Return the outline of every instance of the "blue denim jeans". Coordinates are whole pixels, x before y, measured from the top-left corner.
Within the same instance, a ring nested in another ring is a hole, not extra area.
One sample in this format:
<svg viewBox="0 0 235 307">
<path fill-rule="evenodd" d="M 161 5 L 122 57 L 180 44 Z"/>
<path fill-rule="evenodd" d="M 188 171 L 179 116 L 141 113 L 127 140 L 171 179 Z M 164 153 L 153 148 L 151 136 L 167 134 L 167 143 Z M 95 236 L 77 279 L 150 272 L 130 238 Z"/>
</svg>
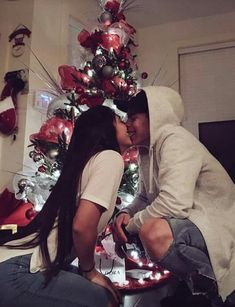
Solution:
<svg viewBox="0 0 235 307">
<path fill-rule="evenodd" d="M 205 241 L 200 231 L 193 222 L 187 219 L 165 218 L 171 228 L 173 235 L 173 241 L 167 252 L 162 258 L 157 261 L 159 265 L 175 274 L 180 278 L 186 281 L 186 282 L 193 294 L 207 294 L 210 298 L 218 296 L 218 292 L 216 280 L 211 264 L 208 253 Z"/>
<path fill-rule="evenodd" d="M 29 272 L 29 267 L 31 255 L 25 255 L 12 258 L 4 262 L 0 263 L 0 307 L 103 307 L 108 306 L 108 302 L 110 301 L 110 295 L 108 291 L 100 286 L 90 282 L 78 274 L 70 271 L 61 270 L 58 275 L 54 277 L 46 287 L 44 285 L 44 276 L 42 272 L 32 273 Z"/>
</svg>

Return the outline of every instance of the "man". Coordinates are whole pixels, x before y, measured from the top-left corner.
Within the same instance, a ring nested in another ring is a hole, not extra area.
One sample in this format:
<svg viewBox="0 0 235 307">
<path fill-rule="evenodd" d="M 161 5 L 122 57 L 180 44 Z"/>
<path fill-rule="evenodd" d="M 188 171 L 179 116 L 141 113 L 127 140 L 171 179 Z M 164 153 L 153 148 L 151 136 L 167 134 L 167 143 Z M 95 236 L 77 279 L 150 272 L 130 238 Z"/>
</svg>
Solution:
<svg viewBox="0 0 235 307">
<path fill-rule="evenodd" d="M 186 281 L 193 294 L 205 293 L 212 299 L 214 306 L 223 306 L 222 302 L 230 295 L 226 302 L 227 306 L 234 306 L 231 301 L 233 297 L 231 294 L 235 288 L 235 188 L 231 179 L 221 165 L 193 135 L 181 126 L 184 113 L 182 101 L 180 95 L 170 88 L 158 86 L 148 86 L 131 99 L 128 109 L 128 131 L 134 145 L 139 145 L 139 163 L 140 175 L 139 190 L 135 199 L 131 205 L 118 215 L 115 221 L 115 235 L 119 243 L 126 243 L 127 239 L 123 227 L 131 234 L 138 233 L 151 259 Z"/>
</svg>

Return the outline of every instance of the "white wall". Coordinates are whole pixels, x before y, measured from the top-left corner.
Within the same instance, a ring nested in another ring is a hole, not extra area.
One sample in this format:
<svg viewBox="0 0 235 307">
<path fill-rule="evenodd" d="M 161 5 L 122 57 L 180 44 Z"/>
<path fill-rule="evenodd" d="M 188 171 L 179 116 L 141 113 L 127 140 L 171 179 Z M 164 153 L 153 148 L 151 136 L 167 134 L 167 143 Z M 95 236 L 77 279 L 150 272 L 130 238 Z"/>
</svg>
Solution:
<svg viewBox="0 0 235 307">
<path fill-rule="evenodd" d="M 59 66 L 68 63 L 69 27 L 69 17 L 71 16 L 78 20 L 87 27 L 90 21 L 86 17 L 92 13 L 96 17 L 98 13 L 98 6 L 94 5 L 94 1 L 92 0 L 81 1 L 73 0 L 34 0 L 34 7 L 32 33 L 31 47 L 53 77 L 59 82 L 58 69 Z M 30 134 L 38 132 L 42 124 L 46 119 L 46 117 L 33 108 L 35 94 L 35 90 L 48 88 L 45 83 L 40 80 L 36 75 L 40 73 L 43 77 L 46 75 L 33 55 L 30 56 L 30 68 L 33 69 L 36 74 L 31 72 L 30 77 L 30 94 L 28 100 L 25 140 L 25 144 L 30 144 L 29 139 Z M 24 165 L 31 166 L 33 163 L 28 154 L 31 149 L 25 146 L 24 159 Z"/>
<path fill-rule="evenodd" d="M 58 75 L 57 70 L 59 65 L 67 64 L 68 29 L 69 17 L 72 16 L 81 22 L 89 30 L 89 25 L 97 23 L 97 18 L 99 11 L 98 5 L 94 5 L 94 0 L 79 1 L 75 0 L 21 0 L 20 2 L 0 1 L 0 31 L 1 35 L 0 42 L 1 46 L 0 51 L 0 71 L 2 80 L 5 73 L 10 70 L 21 69 L 24 65 L 10 55 L 8 39 L 8 35 L 16 28 L 19 23 L 25 24 L 32 32 L 31 37 L 31 47 L 32 49 L 54 77 L 58 80 Z M 33 106 L 34 100 L 35 90 L 46 88 L 45 82 L 42 82 L 36 75 L 42 73 L 45 77 L 45 74 L 33 55 L 28 51 L 18 59 L 28 65 L 35 72 L 30 72 L 29 81 L 29 94 L 19 96 L 19 131 L 16 142 L 12 143 L 12 138 L 0 134 L 0 194 L 5 187 L 11 188 L 13 173 L 21 169 L 29 167 L 33 164 L 32 160 L 28 157 L 28 153 L 31 149 L 27 147 L 30 144 L 29 139 L 30 134 L 38 132 L 42 124 L 46 118 L 40 112 L 35 110 Z M 87 18 L 88 15 L 94 16 L 94 20 Z M 2 90 L 3 84 L 0 85 Z"/>
<path fill-rule="evenodd" d="M 20 5 L 16 2 L 12 2 L 0 1 L 0 31 L 1 35 L 0 42 L 0 90 L 2 91 L 4 84 L 4 76 L 6 72 L 24 68 L 20 60 L 27 65 L 29 64 L 29 52 L 27 51 L 19 58 L 14 58 L 11 54 L 11 45 L 8 41 L 8 37 L 16 28 L 19 24 L 23 24 L 30 29 L 32 25 L 33 0 L 21 0 Z M 27 104 L 27 95 L 20 95 L 18 101 L 18 124 L 19 128 L 16 141 L 13 141 L 12 137 L 0 134 L 0 192 L 7 186 L 8 186 L 12 179 L 12 173 L 16 172 L 22 168 L 24 149 L 25 123 L 25 119 Z"/>
<path fill-rule="evenodd" d="M 155 83 L 157 85 L 169 85 L 179 79 L 178 70 L 178 48 L 194 46 L 218 42 L 223 42 L 235 39 L 235 12 L 227 14 L 193 19 L 172 23 L 140 29 L 138 32 L 138 44 L 139 42 L 138 54 L 139 72 L 147 72 L 149 75 L 148 79 L 143 81 L 143 85 L 150 85 L 160 67 L 163 66 L 161 73 Z M 173 88 L 178 89 L 178 82 L 176 82 Z"/>
</svg>

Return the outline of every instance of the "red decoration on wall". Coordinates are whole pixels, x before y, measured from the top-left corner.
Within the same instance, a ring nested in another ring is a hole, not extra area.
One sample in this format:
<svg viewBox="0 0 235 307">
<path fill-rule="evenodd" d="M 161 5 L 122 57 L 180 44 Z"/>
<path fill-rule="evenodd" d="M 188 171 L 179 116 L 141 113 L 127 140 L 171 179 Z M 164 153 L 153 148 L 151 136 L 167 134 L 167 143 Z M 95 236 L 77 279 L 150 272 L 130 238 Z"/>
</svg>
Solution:
<svg viewBox="0 0 235 307">
<path fill-rule="evenodd" d="M 5 86 L 2 91 L 0 98 L 0 132 L 7 135 L 13 134 L 16 130 L 17 126 L 17 112 L 16 114 L 17 106 L 17 94 L 24 88 L 25 84 L 25 83 L 20 77 L 18 73 L 18 71 L 14 72 L 9 72 L 5 75 L 4 79 L 5 83 Z"/>
</svg>

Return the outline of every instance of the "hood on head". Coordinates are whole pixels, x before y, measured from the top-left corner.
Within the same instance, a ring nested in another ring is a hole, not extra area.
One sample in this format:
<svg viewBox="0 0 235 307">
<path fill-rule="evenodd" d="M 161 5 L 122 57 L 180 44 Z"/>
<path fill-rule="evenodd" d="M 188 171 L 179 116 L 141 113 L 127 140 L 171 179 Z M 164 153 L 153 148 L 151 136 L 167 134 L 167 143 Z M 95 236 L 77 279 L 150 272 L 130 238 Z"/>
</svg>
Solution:
<svg viewBox="0 0 235 307">
<path fill-rule="evenodd" d="M 146 94 L 148 102 L 149 113 L 150 131 L 150 141 L 151 145 L 155 144 L 161 134 L 163 130 L 170 126 L 179 126 L 183 120 L 184 114 L 184 109 L 181 97 L 176 91 L 168 87 L 162 86 L 148 86 L 143 88 Z"/>
</svg>

